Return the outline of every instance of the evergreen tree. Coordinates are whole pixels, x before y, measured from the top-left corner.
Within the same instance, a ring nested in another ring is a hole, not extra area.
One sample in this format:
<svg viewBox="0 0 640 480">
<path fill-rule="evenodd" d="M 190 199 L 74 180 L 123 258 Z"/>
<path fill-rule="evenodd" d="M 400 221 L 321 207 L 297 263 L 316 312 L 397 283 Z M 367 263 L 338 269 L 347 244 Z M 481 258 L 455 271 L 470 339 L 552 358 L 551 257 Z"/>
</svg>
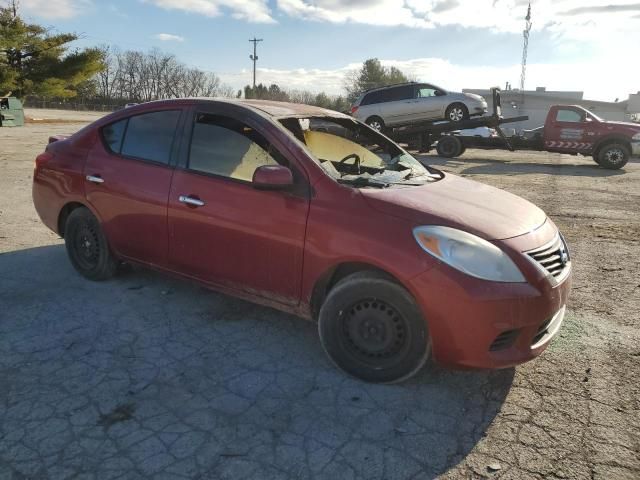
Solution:
<svg viewBox="0 0 640 480">
<path fill-rule="evenodd" d="M 67 98 L 77 96 L 79 88 L 86 88 L 87 81 L 104 68 L 103 54 L 97 49 L 76 50 L 68 52 L 68 44 L 78 39 L 77 35 L 69 33 L 56 34 L 39 25 L 26 23 L 20 16 L 14 0 L 6 6 L 0 7 L 0 95 L 10 92 L 15 96 L 23 98 L 29 95 L 37 95 L 47 97 Z"/>
</svg>

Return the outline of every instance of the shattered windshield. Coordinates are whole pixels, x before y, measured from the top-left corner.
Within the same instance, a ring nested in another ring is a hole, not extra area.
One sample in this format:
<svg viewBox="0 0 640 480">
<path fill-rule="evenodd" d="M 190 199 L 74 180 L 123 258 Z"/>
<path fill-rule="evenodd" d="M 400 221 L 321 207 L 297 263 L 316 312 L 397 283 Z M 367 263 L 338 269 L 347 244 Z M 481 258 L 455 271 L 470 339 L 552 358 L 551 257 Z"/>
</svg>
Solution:
<svg viewBox="0 0 640 480">
<path fill-rule="evenodd" d="M 293 133 L 296 138 L 305 144 L 328 175 L 337 181 L 357 187 L 369 187 L 384 188 L 397 185 L 421 185 L 443 178 L 441 173 L 424 166 L 392 141 L 367 127 L 347 118 L 321 117 L 312 117 L 308 118 L 282 118 L 281 123 Z"/>
</svg>

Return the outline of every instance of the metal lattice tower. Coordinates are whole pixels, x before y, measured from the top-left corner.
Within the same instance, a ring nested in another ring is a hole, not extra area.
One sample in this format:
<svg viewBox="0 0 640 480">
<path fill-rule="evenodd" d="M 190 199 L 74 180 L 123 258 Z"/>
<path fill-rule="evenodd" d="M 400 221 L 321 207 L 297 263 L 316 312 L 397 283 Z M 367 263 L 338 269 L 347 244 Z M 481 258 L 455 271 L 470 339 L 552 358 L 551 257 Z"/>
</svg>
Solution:
<svg viewBox="0 0 640 480">
<path fill-rule="evenodd" d="M 532 26 L 531 17 L 531 5 L 529 2 L 527 14 L 525 18 L 526 21 L 525 28 L 523 31 L 523 44 L 522 63 L 521 67 L 520 90 L 524 96 L 525 81 L 526 75 L 526 67 L 528 47 L 529 37 L 530 31 Z"/>
</svg>

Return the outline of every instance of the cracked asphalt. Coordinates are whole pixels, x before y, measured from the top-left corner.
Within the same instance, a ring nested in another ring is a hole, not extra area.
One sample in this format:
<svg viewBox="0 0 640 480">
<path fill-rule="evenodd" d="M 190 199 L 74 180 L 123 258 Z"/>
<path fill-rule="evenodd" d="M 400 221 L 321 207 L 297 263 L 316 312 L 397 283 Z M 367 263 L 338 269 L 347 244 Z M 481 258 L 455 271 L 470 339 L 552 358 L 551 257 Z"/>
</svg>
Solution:
<svg viewBox="0 0 640 480">
<path fill-rule="evenodd" d="M 622 173 L 599 170 L 591 160 L 550 154 L 469 151 L 455 161 L 424 156 L 434 166 L 507 189 L 540 205 L 562 229 L 570 245 L 575 266 L 574 288 L 561 334 L 541 357 L 517 368 L 498 371 L 451 371 L 434 366 L 401 385 L 384 386 L 362 383 L 336 370 L 322 352 L 315 325 L 285 314 L 216 293 L 136 267 L 109 282 L 91 283 L 74 273 L 60 239 L 41 224 L 30 201 L 32 162 L 50 134 L 73 132 L 82 124 L 31 124 L 23 128 L 0 130 L 0 479 L 170 479 L 432 479 L 640 479 L 640 239 L 640 163 L 632 161 Z"/>
</svg>

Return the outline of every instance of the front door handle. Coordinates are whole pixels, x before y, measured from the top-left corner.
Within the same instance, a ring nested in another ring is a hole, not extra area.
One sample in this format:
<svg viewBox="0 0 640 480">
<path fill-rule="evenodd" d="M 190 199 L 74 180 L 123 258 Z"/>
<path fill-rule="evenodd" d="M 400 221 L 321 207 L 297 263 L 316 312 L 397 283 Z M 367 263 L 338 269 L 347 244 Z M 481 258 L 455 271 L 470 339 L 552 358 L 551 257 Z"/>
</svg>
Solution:
<svg viewBox="0 0 640 480">
<path fill-rule="evenodd" d="M 180 195 L 179 198 L 179 202 L 187 204 L 187 205 L 199 207 L 205 205 L 205 202 L 197 198 L 192 197 L 187 195 Z"/>
<path fill-rule="evenodd" d="M 100 176 L 94 175 L 87 175 L 86 178 L 87 181 L 98 184 L 104 183 L 104 178 L 103 180 Z"/>
</svg>

